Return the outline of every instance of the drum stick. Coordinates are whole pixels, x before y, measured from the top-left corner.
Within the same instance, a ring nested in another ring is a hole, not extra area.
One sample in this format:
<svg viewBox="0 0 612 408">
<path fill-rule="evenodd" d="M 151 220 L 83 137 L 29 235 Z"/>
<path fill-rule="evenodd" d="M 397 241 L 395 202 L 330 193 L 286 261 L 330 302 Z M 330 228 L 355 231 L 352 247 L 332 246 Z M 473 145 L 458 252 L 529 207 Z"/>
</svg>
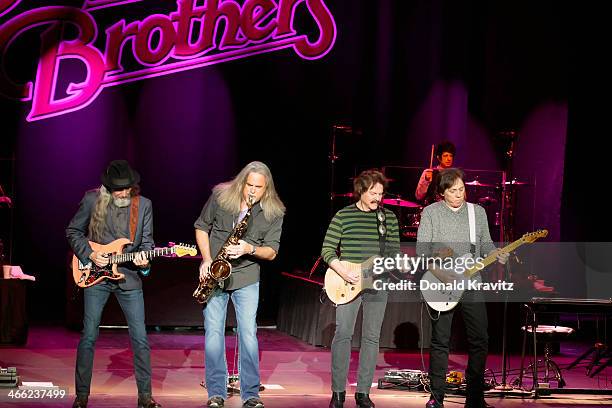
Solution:
<svg viewBox="0 0 612 408">
<path fill-rule="evenodd" d="M 429 168 L 432 169 L 433 167 L 434 152 L 435 146 L 433 143 L 432 145 L 430 159 L 430 163 Z"/>
</svg>

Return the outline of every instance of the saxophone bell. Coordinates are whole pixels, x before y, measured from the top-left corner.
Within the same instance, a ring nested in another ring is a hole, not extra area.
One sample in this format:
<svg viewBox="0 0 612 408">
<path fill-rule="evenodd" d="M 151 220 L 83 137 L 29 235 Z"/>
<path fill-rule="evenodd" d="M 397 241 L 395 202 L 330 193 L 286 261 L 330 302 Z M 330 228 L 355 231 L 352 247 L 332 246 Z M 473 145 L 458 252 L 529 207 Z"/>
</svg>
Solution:
<svg viewBox="0 0 612 408">
<path fill-rule="evenodd" d="M 215 289 L 222 286 L 224 281 L 231 275 L 232 269 L 229 256 L 227 253 L 227 247 L 230 245 L 236 245 L 239 241 L 245 235 L 252 208 L 254 201 L 254 195 L 249 194 L 247 201 L 248 210 L 240 222 L 237 223 L 211 264 L 208 274 L 200 281 L 198 286 L 192 295 L 198 303 L 203 304 L 207 302 L 212 295 Z"/>
</svg>

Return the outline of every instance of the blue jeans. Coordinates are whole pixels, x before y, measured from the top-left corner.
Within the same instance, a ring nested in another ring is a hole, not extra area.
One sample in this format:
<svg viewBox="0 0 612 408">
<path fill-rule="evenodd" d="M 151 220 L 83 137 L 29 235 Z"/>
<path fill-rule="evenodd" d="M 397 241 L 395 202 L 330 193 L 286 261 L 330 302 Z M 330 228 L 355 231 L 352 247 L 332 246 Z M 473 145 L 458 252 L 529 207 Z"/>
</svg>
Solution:
<svg viewBox="0 0 612 408">
<path fill-rule="evenodd" d="M 128 290 L 121 289 L 116 283 L 104 282 L 84 289 L 84 317 L 83 322 L 84 326 L 77 352 L 75 379 L 76 387 L 76 395 L 85 396 L 89 395 L 93 368 L 95 344 L 99 334 L 99 327 L 103 309 L 111 293 L 114 293 L 122 309 L 127 322 L 133 355 L 135 375 L 139 395 L 151 396 L 151 374 L 150 349 L 147 339 L 145 324 L 144 302 L 142 289 Z"/>
<path fill-rule="evenodd" d="M 227 307 L 230 296 L 236 312 L 239 343 L 239 370 L 241 399 L 245 401 L 253 397 L 259 397 L 259 390 L 260 382 L 258 340 L 256 336 L 257 328 L 256 319 L 259 297 L 259 282 L 230 292 L 218 290 L 212 296 L 203 310 L 205 334 L 205 366 L 206 382 L 209 398 L 217 396 L 227 399 L 228 370 L 225 349 L 225 327 Z"/>
</svg>

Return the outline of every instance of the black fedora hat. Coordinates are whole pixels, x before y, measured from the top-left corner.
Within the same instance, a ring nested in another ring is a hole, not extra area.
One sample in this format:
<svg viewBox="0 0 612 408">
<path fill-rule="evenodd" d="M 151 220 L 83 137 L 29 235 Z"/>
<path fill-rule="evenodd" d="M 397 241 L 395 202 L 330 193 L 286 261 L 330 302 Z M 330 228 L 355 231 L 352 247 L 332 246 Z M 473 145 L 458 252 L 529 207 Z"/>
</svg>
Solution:
<svg viewBox="0 0 612 408">
<path fill-rule="evenodd" d="M 108 166 L 101 176 L 101 180 L 104 186 L 111 191 L 123 189 L 131 187 L 137 184 L 140 180 L 139 174 L 129 166 L 129 163 L 125 160 L 113 160 Z"/>
</svg>

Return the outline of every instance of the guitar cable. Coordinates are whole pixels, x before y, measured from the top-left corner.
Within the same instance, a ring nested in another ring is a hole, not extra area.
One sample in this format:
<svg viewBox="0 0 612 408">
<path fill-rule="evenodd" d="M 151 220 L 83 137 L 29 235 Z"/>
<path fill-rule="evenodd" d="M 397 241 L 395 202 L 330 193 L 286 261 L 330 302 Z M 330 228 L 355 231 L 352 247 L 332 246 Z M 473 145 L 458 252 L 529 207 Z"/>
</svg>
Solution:
<svg viewBox="0 0 612 408">
<path fill-rule="evenodd" d="M 441 311 L 438 311 L 438 315 L 436 319 L 434 319 L 429 310 L 424 299 L 423 298 L 420 307 L 420 351 L 423 373 L 428 372 L 425 367 L 424 354 L 424 344 L 423 321 L 423 308 L 425 307 L 427 308 L 427 312 L 432 321 L 438 320 L 440 316 Z M 442 401 L 439 401 L 435 395 L 431 390 L 431 379 L 428 377 L 427 379 L 423 378 L 422 379 L 423 386 L 425 391 L 430 393 L 430 396 L 435 400 L 437 404 L 443 406 Z M 446 401 L 449 402 L 455 402 L 453 401 Z"/>
<path fill-rule="evenodd" d="M 326 295 L 325 288 L 322 288 L 319 296 L 319 300 L 320 304 L 324 304 L 325 303 Z M 334 307 L 338 306 L 334 304 Z"/>
</svg>

